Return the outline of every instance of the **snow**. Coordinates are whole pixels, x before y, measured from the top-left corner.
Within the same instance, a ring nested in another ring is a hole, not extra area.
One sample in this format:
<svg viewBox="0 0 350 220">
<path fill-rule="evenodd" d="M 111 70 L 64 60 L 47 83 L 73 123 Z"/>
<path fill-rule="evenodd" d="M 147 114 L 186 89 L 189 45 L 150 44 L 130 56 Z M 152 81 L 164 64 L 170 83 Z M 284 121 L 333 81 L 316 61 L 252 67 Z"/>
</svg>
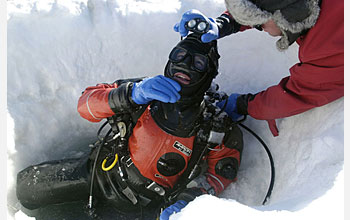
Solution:
<svg viewBox="0 0 350 220">
<path fill-rule="evenodd" d="M 343 176 L 343 172 L 342 170 L 336 181 L 337 184 L 325 195 L 312 203 L 306 208 L 296 212 L 284 211 L 267 211 L 263 212 L 257 209 L 243 205 L 231 199 L 220 199 L 216 197 L 208 195 L 198 197 L 195 201 L 191 203 L 180 212 L 172 216 L 169 220 L 198 219 L 232 219 L 241 217 L 247 219 L 268 219 L 273 220 L 282 219 L 286 220 L 303 219 L 344 219 L 343 209 L 344 211 L 344 204 L 339 204 L 339 207 L 330 207 L 330 201 L 336 201 L 343 195 L 343 186 L 342 182 L 344 181 Z"/>
<path fill-rule="evenodd" d="M 33 219 L 20 211 L 20 207 L 15 195 L 15 183 L 16 173 L 29 165 L 49 160 L 79 156 L 95 138 L 98 126 L 82 119 L 76 111 L 77 101 L 82 91 L 88 86 L 103 82 L 111 82 L 121 78 L 144 76 L 151 76 L 162 74 L 170 50 L 180 39 L 179 35 L 173 31 L 172 27 L 186 10 L 196 8 L 211 17 L 217 16 L 225 10 L 223 0 L 170 0 L 166 1 L 154 0 L 77 0 L 69 1 L 59 0 L 33 1 L 8 0 L 7 54 L 8 66 L 7 103 L 8 111 L 7 115 L 8 217 L 18 220 Z M 172 216 L 172 219 L 232 219 L 237 216 L 242 217 L 265 219 L 308 219 L 318 217 L 340 219 L 344 219 L 344 174 L 343 170 L 344 154 L 344 98 L 296 116 L 278 120 L 280 135 L 274 138 L 268 129 L 266 122 L 250 119 L 244 123 L 259 134 L 268 145 L 275 160 L 276 174 L 275 186 L 268 204 L 261 206 L 267 190 L 270 178 L 270 166 L 265 152 L 258 142 L 245 131 L 245 147 L 240 171 L 237 182 L 233 184 L 218 198 L 211 196 L 202 196 L 193 201 L 181 212 Z M 252 30 L 224 38 L 219 41 L 220 63 L 220 74 L 216 80 L 224 92 L 255 93 L 279 82 L 281 78 L 288 75 L 288 69 L 297 62 L 297 48 L 295 44 L 286 52 L 278 52 L 275 46 L 276 38 L 269 37 L 266 33 Z"/>
</svg>

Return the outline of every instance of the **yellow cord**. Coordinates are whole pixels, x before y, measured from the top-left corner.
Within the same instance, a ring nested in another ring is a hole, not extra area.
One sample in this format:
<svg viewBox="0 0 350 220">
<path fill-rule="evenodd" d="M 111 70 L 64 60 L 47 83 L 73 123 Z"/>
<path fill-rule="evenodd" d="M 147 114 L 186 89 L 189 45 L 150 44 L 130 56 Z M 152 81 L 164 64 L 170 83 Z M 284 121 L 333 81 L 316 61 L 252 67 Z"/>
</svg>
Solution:
<svg viewBox="0 0 350 220">
<path fill-rule="evenodd" d="M 116 152 L 115 157 L 115 158 L 113 162 L 110 166 L 106 167 L 105 167 L 108 157 L 105 158 L 102 163 L 102 170 L 104 171 L 108 171 L 112 169 L 116 164 L 118 160 L 118 155 Z"/>
</svg>

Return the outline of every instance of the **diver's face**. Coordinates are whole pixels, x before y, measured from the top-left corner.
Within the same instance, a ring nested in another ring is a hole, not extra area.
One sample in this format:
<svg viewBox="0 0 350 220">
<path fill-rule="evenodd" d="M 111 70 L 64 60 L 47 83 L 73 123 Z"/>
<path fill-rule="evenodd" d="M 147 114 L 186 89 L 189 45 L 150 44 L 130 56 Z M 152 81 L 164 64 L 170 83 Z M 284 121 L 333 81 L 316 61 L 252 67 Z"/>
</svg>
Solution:
<svg viewBox="0 0 350 220">
<path fill-rule="evenodd" d="M 209 68 L 209 59 L 207 55 L 200 52 L 194 45 L 189 44 L 185 44 L 180 46 L 176 46 L 171 52 L 169 56 L 168 73 L 171 78 L 183 85 L 188 85 L 193 84 L 200 81 L 204 77 L 205 77 L 208 72 Z"/>
</svg>

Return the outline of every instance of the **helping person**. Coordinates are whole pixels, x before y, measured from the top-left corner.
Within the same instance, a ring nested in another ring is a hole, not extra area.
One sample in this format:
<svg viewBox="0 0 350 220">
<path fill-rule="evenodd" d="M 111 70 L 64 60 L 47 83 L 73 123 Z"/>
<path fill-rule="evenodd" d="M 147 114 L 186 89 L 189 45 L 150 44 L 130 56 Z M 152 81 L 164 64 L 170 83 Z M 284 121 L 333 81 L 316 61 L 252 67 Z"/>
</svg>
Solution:
<svg viewBox="0 0 350 220">
<path fill-rule="evenodd" d="M 248 115 L 256 119 L 268 121 L 270 129 L 275 137 L 278 133 L 275 119 L 282 118 L 298 114 L 314 108 L 327 104 L 344 96 L 344 1 L 340 0 L 233 0 L 225 0 L 227 11 L 215 19 L 209 18 L 197 10 L 190 10 L 183 14 L 181 21 L 174 26 L 174 30 L 185 36 L 195 27 L 205 31 L 201 37 L 202 42 L 207 42 L 250 29 L 264 31 L 275 37 L 281 37 L 276 44 L 278 50 L 283 51 L 296 41 L 299 46 L 299 62 L 290 68 L 290 76 L 285 77 L 276 85 L 271 86 L 265 90 L 254 94 L 246 94 L 234 93 L 230 95 L 228 104 L 224 109 L 223 102 L 217 105 L 222 108 L 235 120 L 244 115 Z M 202 20 L 209 25 L 207 29 L 197 26 Z M 231 43 L 236 43 L 233 38 Z"/>
</svg>

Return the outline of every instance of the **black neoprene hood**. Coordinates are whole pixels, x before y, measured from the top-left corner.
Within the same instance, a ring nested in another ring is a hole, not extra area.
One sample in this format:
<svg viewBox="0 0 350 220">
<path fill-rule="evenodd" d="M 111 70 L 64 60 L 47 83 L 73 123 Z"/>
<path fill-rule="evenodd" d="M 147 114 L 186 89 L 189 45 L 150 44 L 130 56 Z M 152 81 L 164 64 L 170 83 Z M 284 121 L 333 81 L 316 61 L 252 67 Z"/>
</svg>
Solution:
<svg viewBox="0 0 350 220">
<path fill-rule="evenodd" d="M 173 63 L 172 61 L 168 61 L 164 71 L 164 74 L 166 77 L 173 78 L 174 73 L 177 72 L 177 69 L 181 69 L 185 74 L 189 75 L 191 79 L 197 79 L 194 81 L 192 80 L 190 84 L 186 85 L 181 84 L 182 88 L 180 92 L 181 96 L 181 101 L 191 98 L 193 101 L 198 99 L 202 99 L 205 91 L 209 89 L 212 81 L 218 73 L 218 60 L 220 56 L 217 50 L 217 42 L 213 41 L 209 43 L 205 43 L 201 42 L 200 38 L 201 37 L 193 34 L 178 43 L 175 47 L 179 47 L 183 48 L 187 50 L 191 53 L 198 53 L 207 56 L 209 59 L 209 64 L 207 72 L 199 72 L 195 70 L 188 64 L 184 62 Z"/>
</svg>

